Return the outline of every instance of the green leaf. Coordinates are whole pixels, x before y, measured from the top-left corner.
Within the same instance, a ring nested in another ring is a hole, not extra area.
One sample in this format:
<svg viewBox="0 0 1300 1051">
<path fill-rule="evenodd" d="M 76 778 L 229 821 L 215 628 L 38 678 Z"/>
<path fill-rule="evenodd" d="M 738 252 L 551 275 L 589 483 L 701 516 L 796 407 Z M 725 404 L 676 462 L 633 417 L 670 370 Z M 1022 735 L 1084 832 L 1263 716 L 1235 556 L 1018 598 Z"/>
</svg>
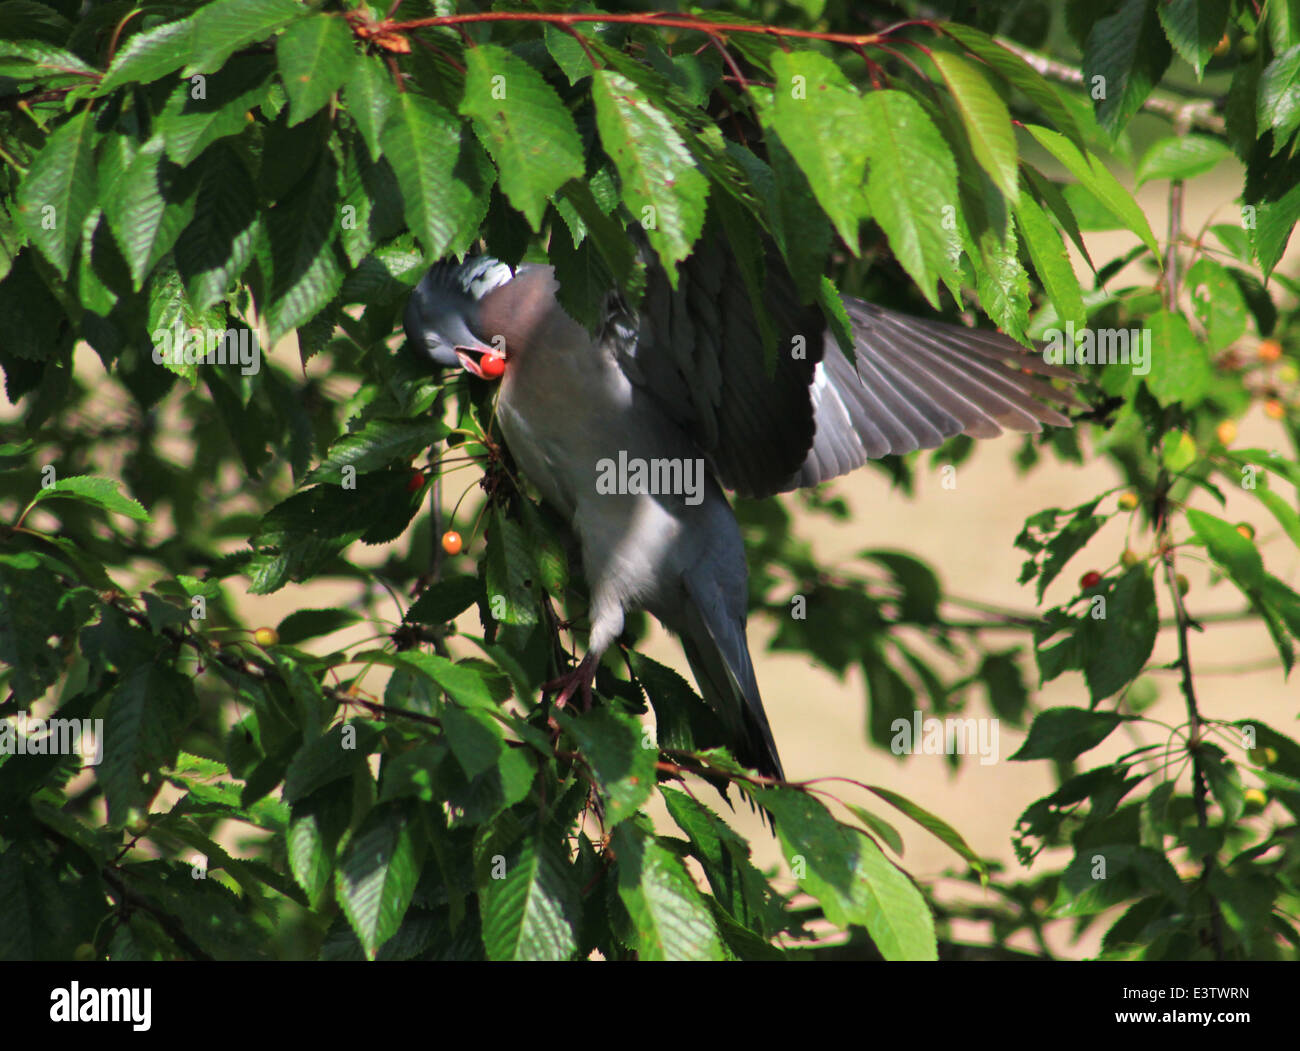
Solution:
<svg viewBox="0 0 1300 1051">
<path fill-rule="evenodd" d="M 1269 509 L 1293 543 L 1300 547 L 1300 514 L 1284 499 L 1272 490 L 1259 486 L 1255 491 L 1256 497 Z"/>
<path fill-rule="evenodd" d="M 396 461 L 408 461 L 446 436 L 447 430 L 441 421 L 429 418 L 411 419 L 372 417 L 358 430 L 345 435 L 332 443 L 324 461 L 306 477 L 304 484 L 323 482 L 338 485 L 345 480 L 344 468 L 352 467 L 351 477 L 378 469 Z"/>
<path fill-rule="evenodd" d="M 1291 187 L 1281 196 L 1275 200 L 1263 201 L 1256 206 L 1256 222 L 1251 234 L 1251 240 L 1255 255 L 1266 280 L 1283 256 L 1292 231 L 1300 219 L 1300 183 Z"/>
<path fill-rule="evenodd" d="M 483 943 L 490 960 L 564 961 L 572 958 L 578 947 L 577 930 L 581 913 L 580 888 L 564 847 L 552 837 L 529 835 L 506 860 L 504 878 L 489 877 L 480 894 Z"/>
<path fill-rule="evenodd" d="M 1262 73 L 1258 86 L 1257 117 L 1259 131 L 1270 127 L 1273 131 L 1275 153 L 1283 147 L 1300 125 L 1300 70 L 1300 43 L 1272 60 Z"/>
<path fill-rule="evenodd" d="M 487 212 L 493 168 L 475 138 L 463 134 L 463 124 L 435 102 L 408 91 L 395 98 L 380 138 L 383 152 L 391 164 L 401 189 L 408 224 L 420 240 L 427 257 L 438 258 L 450 254 L 461 255 L 478 234 L 479 226 Z"/>
<path fill-rule="evenodd" d="M 0 41 L 0 76 L 21 80 L 58 77 L 65 75 L 77 75 L 92 77 L 98 72 L 72 53 L 36 40 L 18 40 L 6 39 Z"/>
<path fill-rule="evenodd" d="M 485 581 L 489 612 L 493 620 L 509 625 L 529 625 L 537 622 L 538 587 L 535 561 L 525 533 L 519 523 L 506 517 L 500 509 L 494 509 L 487 534 L 487 553 L 485 569 Z"/>
<path fill-rule="evenodd" d="M 1035 718 L 1026 741 L 1016 753 L 1009 757 L 1012 761 L 1025 761 L 1037 759 L 1069 760 L 1094 747 L 1107 737 L 1126 717 L 1110 712 L 1059 707 L 1044 710 Z"/>
<path fill-rule="evenodd" d="M 779 137 L 783 157 L 789 157 L 802 170 L 815 197 L 847 247 L 857 255 L 859 222 L 868 212 L 861 192 L 868 156 L 874 144 L 870 119 L 862 98 L 830 59 L 811 51 L 774 52 L 772 62 L 776 79 L 771 106 L 759 111 L 765 127 Z"/>
<path fill-rule="evenodd" d="M 600 140 L 616 167 L 620 178 L 622 198 L 635 220 L 640 223 L 675 289 L 677 278 L 676 265 L 688 256 L 703 227 L 708 183 L 671 119 L 648 99 L 638 86 L 618 72 L 605 68 L 593 72 L 592 91 Z"/>
<path fill-rule="evenodd" d="M 1083 154 L 1066 138 L 1057 132 L 1037 125 L 1027 124 L 1026 129 L 1048 151 L 1091 193 L 1144 242 L 1157 257 L 1162 253 L 1145 215 L 1132 196 L 1115 178 L 1099 159 Z"/>
<path fill-rule="evenodd" d="M 1036 104 L 1048 120 L 1049 125 L 1065 135 L 1081 150 L 1086 148 L 1072 111 L 1064 102 L 1058 89 L 1019 55 L 1014 53 L 980 30 L 954 22 L 945 22 L 942 27 L 943 31 L 984 62 L 1010 85 Z"/>
<path fill-rule="evenodd" d="M 1097 98 L 1096 113 L 1099 124 L 1113 135 L 1117 134 L 1144 102 L 1169 65 L 1172 53 L 1157 17 L 1158 0 L 1121 0 L 1117 9 L 1106 17 L 1097 20 L 1088 36 L 1083 58 L 1085 81 L 1088 86 L 1098 85 L 1104 93 Z"/>
<path fill-rule="evenodd" d="M 461 613 L 480 600 L 483 594 L 482 584 L 476 576 L 458 575 L 448 577 L 431 584 L 408 609 L 405 616 L 407 622 L 430 624 L 444 624 L 453 620 Z"/>
<path fill-rule="evenodd" d="M 617 892 L 632 922 L 638 955 L 641 960 L 722 960 L 723 948 L 711 913 L 679 859 L 661 845 L 657 839 L 642 832 L 633 824 L 624 824 L 614 830 L 612 846 L 616 859 Z"/>
<path fill-rule="evenodd" d="M 1228 347 L 1246 333 L 1248 321 L 1248 308 L 1239 285 L 1230 271 L 1217 261 L 1202 255 L 1186 273 L 1185 284 L 1190 293 L 1197 319 L 1205 329 L 1210 351 L 1216 352 Z"/>
<path fill-rule="evenodd" d="M 1150 371 L 1145 378 L 1146 386 L 1162 405 L 1179 403 L 1188 408 L 1198 405 L 1207 394 L 1214 378 L 1204 343 L 1196 338 L 1186 320 L 1181 314 L 1161 309 L 1149 318 L 1147 324 L 1151 333 L 1152 345 Z"/>
<path fill-rule="evenodd" d="M 370 724 L 360 720 L 342 724 L 336 724 L 323 734 L 310 738 L 295 752 L 285 772 L 282 796 L 286 803 L 295 804 L 327 785 L 350 776 L 359 769 L 364 768 L 366 757 L 374 750 L 379 737 L 379 731 Z"/>
<path fill-rule="evenodd" d="M 1211 172 L 1222 160 L 1231 155 L 1230 149 L 1221 141 L 1202 135 L 1188 134 L 1155 141 L 1139 161 L 1136 172 L 1137 186 L 1154 179 L 1185 180 Z"/>
<path fill-rule="evenodd" d="M 294 805 L 285 839 L 286 852 L 293 877 L 306 894 L 313 908 L 320 908 L 334 872 L 335 851 L 350 816 L 352 797 L 352 784 L 340 780 Z"/>
<path fill-rule="evenodd" d="M 358 61 L 358 55 L 353 43 L 354 37 L 344 20 L 333 15 L 317 14 L 291 25 L 276 39 L 276 53 L 279 72 L 289 99 L 290 115 L 288 123 L 291 127 L 312 116 L 328 103 L 331 97 L 347 80 L 354 62 Z"/>
<path fill-rule="evenodd" d="M 192 18 L 192 51 L 189 64 L 184 71 L 184 77 L 213 72 L 224 66 L 227 59 L 235 52 L 267 38 L 278 29 L 311 13 L 311 9 L 293 0 L 217 0 L 198 10 Z"/>
<path fill-rule="evenodd" d="M 175 246 L 176 265 L 185 285 L 187 299 L 201 312 L 223 299 L 252 259 L 260 218 L 255 187 L 243 162 L 235 151 L 220 145 L 206 150 L 202 156 L 200 181 L 193 219 L 180 235 Z"/>
<path fill-rule="evenodd" d="M 93 94 L 102 96 L 126 84 L 149 84 L 184 66 L 190 60 L 193 19 L 183 19 L 163 24 L 131 36 L 117 52 Z"/>
<path fill-rule="evenodd" d="M 1019 198 L 1015 211 L 1021 234 L 1035 269 L 1056 310 L 1060 322 L 1073 321 L 1079 328 L 1086 324 L 1086 310 L 1078 279 L 1060 234 L 1042 209 L 1026 190 Z"/>
<path fill-rule="evenodd" d="M 412 899 L 420 872 L 419 855 L 410 825 L 400 804 L 390 803 L 375 807 L 348 846 L 336 873 L 336 893 L 343 911 L 369 959 L 374 959 L 378 950 L 398 929 Z"/>
<path fill-rule="evenodd" d="M 1187 514 L 1188 522 L 1199 541 L 1205 545 L 1212 559 L 1221 566 L 1243 591 L 1259 588 L 1264 583 L 1265 573 L 1262 560 L 1255 543 L 1238 532 L 1234 525 L 1198 509 L 1188 509 Z"/>
<path fill-rule="evenodd" d="M 987 874 L 987 868 L 983 861 L 955 829 L 936 815 L 903 796 L 881 786 L 867 785 L 869 790 L 919 824 L 969 863 L 971 867 L 983 877 Z"/>
<path fill-rule="evenodd" d="M 270 246 L 271 284 L 269 302 L 264 306 L 271 344 L 289 331 L 308 322 L 329 304 L 341 286 L 344 272 L 337 245 L 337 179 L 332 154 L 323 153 L 310 174 L 298 185 L 297 192 L 270 212 L 266 225 Z"/>
<path fill-rule="evenodd" d="M 873 218 L 881 226 L 897 259 L 937 309 L 937 279 L 956 284 L 958 274 L 950 231 L 944 228 L 942 219 L 956 208 L 958 200 L 956 164 L 940 132 L 916 101 L 902 91 L 880 90 L 865 97 L 860 115 L 868 142 L 869 166 L 865 194 Z M 908 185 L 908 193 L 899 193 L 899 185 Z"/>
<path fill-rule="evenodd" d="M 140 290 L 148 273 L 172 247 L 181 233 L 190 223 L 196 211 L 196 181 L 164 161 L 165 142 L 160 135 L 156 135 L 139 149 L 121 174 L 104 195 L 106 218 L 129 266 L 134 288 Z"/>
<path fill-rule="evenodd" d="M 83 109 L 59 126 L 47 139 L 33 161 L 17 192 L 17 215 L 32 242 L 66 279 L 69 274 L 73 255 L 81 239 L 82 225 L 94 205 L 95 185 L 93 153 L 96 127 L 89 109 Z"/>
<path fill-rule="evenodd" d="M 111 479 L 80 475 L 61 479 L 40 491 L 32 503 L 39 503 L 48 499 L 73 499 L 140 521 L 150 521 L 149 515 L 137 501 L 119 492 L 122 483 Z"/>
<path fill-rule="evenodd" d="M 382 155 L 381 134 L 390 114 L 397 95 L 388 69 L 378 60 L 364 55 L 354 63 L 344 85 L 344 97 L 349 115 L 355 123 L 366 145 L 372 160 L 378 161 Z"/>
<path fill-rule="evenodd" d="M 660 786 L 660 792 L 673 819 L 688 836 L 692 853 L 699 861 L 719 904 L 742 925 L 767 937 L 783 928 L 786 922 L 781 902 L 763 875 L 750 861 L 751 849 L 749 843 L 711 810 L 686 793 Z"/>
<path fill-rule="evenodd" d="M 114 825 L 124 824 L 132 808 L 145 808 L 160 786 L 158 771 L 174 762 L 181 736 L 197 707 L 192 685 L 187 677 L 160 663 L 145 663 L 131 671 L 111 693 L 103 731 L 103 760 L 96 768 L 96 778 L 102 786 L 108 804 L 109 822 Z"/>
<path fill-rule="evenodd" d="M 1158 6 L 1158 14 L 1167 36 L 1176 51 L 1194 68 L 1199 80 L 1227 28 L 1230 6 L 1229 0 L 1167 0 Z"/>
<path fill-rule="evenodd" d="M 68 603 L 69 591 L 64 579 L 52 572 L 49 563 L 29 551 L 10 555 L 0 554 L 0 661 L 11 670 L 7 684 L 20 705 L 36 700 L 53 683 L 66 673 L 66 661 L 61 640 L 51 643 L 51 637 L 77 631 L 85 618 L 76 616 L 75 601 Z"/>
<path fill-rule="evenodd" d="M 650 796 L 656 785 L 656 763 L 659 751 L 652 744 L 646 748 L 642 727 L 632 718 L 604 709 L 596 709 L 578 717 L 562 711 L 556 713 L 556 719 L 575 741 L 585 761 L 589 764 L 605 806 L 605 828 L 611 828 L 635 814 Z"/>
<path fill-rule="evenodd" d="M 548 200 L 571 178 L 581 178 L 585 172 L 582 144 L 572 117 L 554 90 L 531 65 L 502 48 L 487 43 L 466 51 L 467 80 L 459 112 L 474 119 L 473 125 L 497 164 L 501 189 L 510 201 L 526 216 L 533 231 L 539 231 Z"/>
<path fill-rule="evenodd" d="M 933 918 L 923 896 L 909 878 L 887 859 L 873 840 L 855 828 L 839 823 L 820 802 L 807 793 L 791 789 L 768 789 L 752 793 L 757 801 L 773 815 L 785 858 L 802 888 L 820 902 L 828 920 L 839 926 L 857 925 L 865 927 L 880 953 L 888 960 L 933 960 L 938 957 Z"/>
<path fill-rule="evenodd" d="M 977 68 L 959 56 L 941 51 L 933 51 L 931 58 L 954 97 L 975 157 L 1010 203 L 1014 205 L 1019 196 L 1018 153 L 1009 113 L 1004 103 Z"/>
<path fill-rule="evenodd" d="M 1152 579 L 1146 565 L 1130 567 L 1113 585 L 1109 580 L 1101 598 L 1105 598 L 1105 607 L 1091 599 L 1079 635 L 1083 648 L 1083 669 L 1094 704 L 1116 692 L 1137 677 L 1151 654 L 1159 628 L 1158 612 Z"/>
<path fill-rule="evenodd" d="M 201 95 L 199 87 L 185 80 L 172 91 L 157 118 L 155 129 L 165 137 L 167 157 L 182 166 L 190 165 L 213 141 L 243 132 L 248 127 L 250 111 L 263 103 L 269 89 L 272 64 L 267 56 L 256 54 L 234 57 L 216 72 L 204 78 Z"/>
<path fill-rule="evenodd" d="M 371 651 L 354 656 L 354 660 L 367 660 L 398 668 L 406 668 L 431 680 L 448 693 L 455 702 L 468 708 L 496 710 L 494 690 L 487 673 L 491 666 L 481 662 L 454 662 L 440 655 L 411 650 L 395 653 Z"/>
</svg>

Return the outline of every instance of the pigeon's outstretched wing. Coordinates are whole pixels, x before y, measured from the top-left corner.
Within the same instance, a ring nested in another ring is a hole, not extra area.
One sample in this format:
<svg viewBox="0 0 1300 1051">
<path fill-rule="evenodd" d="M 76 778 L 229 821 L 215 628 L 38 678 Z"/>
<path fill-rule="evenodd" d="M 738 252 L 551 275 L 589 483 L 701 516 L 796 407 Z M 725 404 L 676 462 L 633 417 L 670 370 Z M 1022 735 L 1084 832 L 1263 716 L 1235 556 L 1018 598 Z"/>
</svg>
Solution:
<svg viewBox="0 0 1300 1051">
<path fill-rule="evenodd" d="M 722 484 L 742 495 L 757 497 L 822 482 L 862 466 L 869 459 L 934 447 L 958 433 L 987 438 L 1007 431 L 1038 432 L 1043 424 L 1070 426 L 1070 420 L 1054 407 L 1074 404 L 1073 396 L 1050 383 L 1051 378 L 1074 378 L 1002 334 L 916 318 L 848 297 L 843 300 L 852 328 L 855 362 L 851 364 L 827 329 L 819 308 L 799 303 L 794 284 L 774 250 L 765 259 L 763 301 L 774 335 L 775 368 L 768 370 L 757 314 L 737 261 L 724 237 L 706 234 L 682 268 L 674 290 L 661 269 L 651 266 L 634 333 L 611 341 L 629 379 L 653 393 L 707 455 Z"/>
</svg>

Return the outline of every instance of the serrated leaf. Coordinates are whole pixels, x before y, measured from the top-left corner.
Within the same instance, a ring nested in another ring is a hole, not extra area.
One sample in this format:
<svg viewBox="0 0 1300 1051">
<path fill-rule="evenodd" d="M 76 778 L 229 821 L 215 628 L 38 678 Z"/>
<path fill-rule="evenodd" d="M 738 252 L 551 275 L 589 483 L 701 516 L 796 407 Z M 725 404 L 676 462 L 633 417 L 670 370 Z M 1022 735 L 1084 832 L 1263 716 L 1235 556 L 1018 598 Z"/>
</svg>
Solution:
<svg viewBox="0 0 1300 1051">
<path fill-rule="evenodd" d="M 1256 222 L 1251 234 L 1251 241 L 1256 259 L 1265 278 L 1269 277 L 1284 254 L 1292 232 L 1300 218 L 1300 184 L 1296 184 L 1275 200 L 1265 201 L 1256 206 Z"/>
<path fill-rule="evenodd" d="M 1262 560 L 1255 543 L 1238 532 L 1235 525 L 1197 509 L 1188 509 L 1187 514 L 1188 522 L 1197 537 L 1206 547 L 1212 559 L 1227 571 L 1237 585 L 1244 591 L 1260 587 L 1264 583 L 1265 573 Z"/>
<path fill-rule="evenodd" d="M 281 645 L 296 645 L 309 639 L 327 635 L 359 622 L 362 618 L 356 613 L 350 610 L 334 608 L 296 610 L 281 621 L 276 629 Z"/>
<path fill-rule="evenodd" d="M 306 477 L 305 483 L 323 482 L 337 485 L 342 483 L 344 467 L 352 467 L 355 473 L 367 473 L 399 460 L 409 460 L 443 438 L 447 432 L 441 421 L 429 418 L 412 419 L 373 417 L 358 430 L 343 436 L 332 444 L 324 461 Z"/>
<path fill-rule="evenodd" d="M 142 145 L 113 186 L 105 202 L 105 209 L 110 228 L 129 266 L 134 287 L 140 290 L 149 271 L 172 247 L 183 230 L 189 225 L 196 211 L 195 181 L 164 160 L 165 143 L 160 135 Z"/>
<path fill-rule="evenodd" d="M 1210 350 L 1216 352 L 1229 346 L 1246 333 L 1248 321 L 1248 309 L 1239 284 L 1227 268 L 1207 256 L 1202 256 L 1187 271 L 1185 284 L 1190 294 L 1197 319 L 1205 329 Z"/>
<path fill-rule="evenodd" d="M 563 961 L 571 958 L 578 948 L 577 931 L 581 909 L 576 872 L 557 841 L 544 835 L 526 837 L 519 849 L 506 860 L 504 878 L 489 878 L 480 895 L 482 938 L 489 960 Z"/>
<path fill-rule="evenodd" d="M 1067 138 L 1052 130 L 1038 125 L 1028 124 L 1025 129 L 1119 219 L 1143 241 L 1158 258 L 1162 252 L 1145 215 L 1134 199 L 1100 161 L 1079 151 Z"/>
<path fill-rule="evenodd" d="M 839 823 L 820 802 L 807 793 L 791 789 L 768 789 L 752 793 L 757 801 L 773 815 L 784 855 L 802 889 L 818 899 L 829 921 L 839 926 L 858 925 L 864 927 L 883 956 L 890 960 L 933 960 L 938 957 L 933 918 L 923 896 L 907 876 L 891 863 L 869 837 L 853 827 Z"/>
<path fill-rule="evenodd" d="M 219 69 L 234 52 L 265 39 L 278 29 L 311 13 L 310 8 L 293 0 L 218 0 L 199 9 L 193 17 L 193 50 L 183 75 L 188 78 L 196 74 L 210 73 Z"/>
<path fill-rule="evenodd" d="M 368 958 L 373 960 L 380 946 L 396 932 L 410 904 L 419 876 L 419 859 L 410 824 L 399 804 L 381 804 L 372 811 L 348 846 L 336 872 L 336 893 L 342 909 Z"/>
<path fill-rule="evenodd" d="M 769 936 L 784 926 L 785 920 L 782 904 L 762 873 L 752 864 L 750 845 L 714 812 L 686 793 L 660 786 L 660 792 L 673 819 L 689 837 L 692 852 L 700 862 L 718 902 L 739 923 L 763 936 Z"/>
<path fill-rule="evenodd" d="M 1018 154 L 1009 114 L 1004 103 L 977 68 L 958 56 L 943 51 L 933 51 L 931 58 L 955 99 L 975 157 L 1010 203 L 1014 205 L 1019 195 Z"/>
<path fill-rule="evenodd" d="M 1297 44 L 1268 63 L 1261 75 L 1258 87 L 1257 116 L 1259 131 L 1271 127 L 1274 137 L 1274 153 L 1282 148 L 1300 125 L 1300 44 Z"/>
<path fill-rule="evenodd" d="M 250 111 L 263 103 L 270 86 L 269 78 L 274 65 L 266 55 L 235 56 L 219 70 L 205 77 L 200 97 L 197 86 L 185 80 L 172 91 L 157 118 L 155 128 L 165 139 L 167 156 L 181 166 L 187 166 L 215 140 L 241 133 L 249 124 Z"/>
<path fill-rule="evenodd" d="M 175 244 L 176 265 L 185 285 L 187 296 L 197 310 L 205 310 L 222 299 L 252 259 L 257 226 L 260 221 L 255 188 L 246 168 L 235 152 L 221 145 L 205 151 L 193 219 L 180 235 Z"/>
<path fill-rule="evenodd" d="M 397 95 L 389 71 L 377 60 L 363 55 L 353 65 L 344 85 L 344 97 L 349 115 L 355 123 L 366 145 L 372 160 L 378 161 L 382 155 L 381 136 Z"/>
<path fill-rule="evenodd" d="M 480 599 L 483 593 L 482 585 L 476 576 L 458 575 L 445 578 L 430 585 L 407 610 L 405 620 L 412 623 L 443 624 L 453 620 Z"/>
<path fill-rule="evenodd" d="M 148 84 L 174 72 L 190 60 L 194 22 L 191 18 L 166 23 L 132 35 L 117 52 L 95 91 L 96 95 L 104 95 L 126 84 Z"/>
<path fill-rule="evenodd" d="M 1136 172 L 1136 182 L 1138 186 L 1154 179 L 1184 180 L 1205 174 L 1214 169 L 1220 161 L 1232 154 L 1229 148 L 1218 140 L 1202 135 L 1189 134 L 1157 140 L 1151 145 L 1138 164 Z"/>
<path fill-rule="evenodd" d="M 322 153 L 311 174 L 299 185 L 298 192 L 272 210 L 266 223 L 270 246 L 272 276 L 269 302 L 265 306 L 267 324 L 272 344 L 288 331 L 309 321 L 328 305 L 343 283 L 343 269 L 335 239 L 337 234 L 337 185 L 335 165 L 331 153 Z"/>
<path fill-rule="evenodd" d="M 64 277 L 68 277 L 73 255 L 81 239 L 82 227 L 94 204 L 95 186 L 93 154 L 95 127 L 91 112 L 84 109 L 64 122 L 47 138 L 18 187 L 16 215 L 33 243 Z"/>
<path fill-rule="evenodd" d="M 593 72 L 592 92 L 601 142 L 618 170 L 623 200 L 635 220 L 640 222 L 675 288 L 677 279 L 676 265 L 689 255 L 703 227 L 708 183 L 670 118 L 652 103 L 636 84 L 618 72 L 605 68 Z"/>
<path fill-rule="evenodd" d="M 1169 40 L 1175 50 L 1195 69 L 1198 79 L 1202 76 L 1204 68 L 1212 56 L 1227 28 L 1230 6 L 1229 0 L 1167 0 L 1158 7 L 1159 18 Z"/>
<path fill-rule="evenodd" d="M 657 747 L 644 747 L 645 737 L 639 724 L 630 717 L 617 714 L 607 709 L 597 709 L 578 717 L 562 711 L 556 713 L 556 719 L 575 741 L 584 759 L 590 766 L 606 808 L 605 827 L 611 828 L 635 814 L 650 796 L 656 785 Z"/>
<path fill-rule="evenodd" d="M 34 504 L 50 499 L 74 499 L 140 521 L 150 521 L 149 514 L 137 501 L 119 492 L 122 483 L 116 480 L 82 475 L 60 479 L 40 491 L 35 498 Z"/>
<path fill-rule="evenodd" d="M 1094 704 L 1116 692 L 1135 679 L 1151 655 L 1159 628 L 1158 611 L 1152 579 L 1147 566 L 1137 565 L 1129 569 L 1113 584 L 1108 580 L 1103 596 L 1105 600 L 1104 616 L 1094 617 L 1095 608 L 1090 606 L 1079 635 L 1083 648 L 1083 669 Z"/>
<path fill-rule="evenodd" d="M 1065 760 L 1074 758 L 1097 745 L 1124 721 L 1125 717 L 1112 712 L 1057 707 L 1042 711 L 1035 717 L 1026 740 L 1019 750 L 1009 758 L 1013 761 L 1025 761 L 1037 759 Z"/>
<path fill-rule="evenodd" d="M 1181 403 L 1186 407 L 1193 407 L 1204 399 L 1214 378 L 1204 343 L 1196 338 L 1185 318 L 1180 314 L 1161 309 L 1147 320 L 1152 342 L 1150 370 L 1145 379 L 1146 386 L 1161 404 Z"/>
<path fill-rule="evenodd" d="M 1121 0 L 1117 9 L 1094 23 L 1084 48 L 1083 67 L 1086 82 L 1092 86 L 1100 76 L 1105 93 L 1096 98 L 1096 113 L 1099 124 L 1113 135 L 1117 134 L 1140 107 L 1169 65 L 1172 53 L 1157 17 L 1158 0 Z"/>
<path fill-rule="evenodd" d="M 119 825 L 126 821 L 129 811 L 136 807 L 144 808 L 161 785 L 156 771 L 174 763 L 181 735 L 198 705 L 190 680 L 163 664 L 146 663 L 129 673 L 112 692 L 104 719 L 102 762 L 94 769 L 107 799 L 110 823 Z M 143 781 L 146 776 L 150 779 L 147 787 Z"/>
<path fill-rule="evenodd" d="M 936 815 L 903 796 L 890 790 L 879 786 L 869 785 L 868 789 L 930 832 L 970 864 L 971 867 L 983 877 L 987 872 L 987 867 L 979 856 L 967 843 L 957 830 Z"/>
<path fill-rule="evenodd" d="M 863 100 L 833 62 L 813 51 L 775 52 L 772 61 L 776 77 L 771 106 L 759 111 L 765 127 L 779 137 L 781 156 L 798 165 L 817 200 L 847 247 L 857 255 L 859 223 L 868 211 L 861 192 L 868 157 L 873 147 L 871 120 Z M 774 165 L 782 159 L 774 156 Z"/>
<path fill-rule="evenodd" d="M 869 168 L 865 190 L 873 218 L 887 234 L 891 250 L 932 304 L 938 307 L 937 280 L 955 281 L 957 272 L 950 234 L 943 226 L 943 218 L 958 200 L 956 164 L 942 136 L 921 107 L 904 92 L 884 89 L 870 94 L 864 101 L 862 117 L 867 129 Z M 898 186 L 908 184 L 908 193 L 899 194 Z"/>
<path fill-rule="evenodd" d="M 943 32 L 952 37 L 989 66 L 1009 84 L 1023 94 L 1041 110 L 1051 126 L 1066 136 L 1081 150 L 1085 149 L 1085 144 L 1073 114 L 1062 98 L 1057 88 L 1023 58 L 978 29 L 955 22 L 943 23 Z"/>
<path fill-rule="evenodd" d="M 1027 191 L 1021 194 L 1015 212 L 1022 237 L 1036 271 L 1062 322 L 1070 321 L 1082 328 L 1086 323 L 1086 310 L 1078 279 L 1060 234 L 1042 209 Z"/>
<path fill-rule="evenodd" d="M 583 148 L 573 118 L 553 89 L 531 65 L 502 48 L 485 43 L 466 52 L 467 74 L 460 112 L 474 119 L 476 130 L 497 164 L 501 189 L 512 204 L 524 213 L 534 231 L 539 230 L 548 201 L 563 184 L 584 174 Z"/>
<path fill-rule="evenodd" d="M 624 824 L 614 831 L 612 845 L 616 858 L 617 893 L 632 922 L 638 955 L 641 960 L 719 960 L 723 958 L 723 949 L 712 915 L 681 862 L 655 839 L 631 824 Z"/>
<path fill-rule="evenodd" d="M 463 134 L 464 124 L 432 100 L 407 92 L 396 97 L 380 138 L 383 151 L 392 166 L 401 189 L 408 224 L 420 240 L 427 256 L 436 259 L 449 254 L 461 255 L 474 238 L 487 210 L 494 169 L 475 137 Z"/>
<path fill-rule="evenodd" d="M 327 14 L 316 14 L 290 25 L 276 40 L 276 55 L 280 75 L 289 99 L 289 125 L 293 126 L 312 116 L 328 103 L 332 95 L 340 89 L 350 74 L 352 65 L 358 58 L 353 35 L 343 19 Z"/>
</svg>

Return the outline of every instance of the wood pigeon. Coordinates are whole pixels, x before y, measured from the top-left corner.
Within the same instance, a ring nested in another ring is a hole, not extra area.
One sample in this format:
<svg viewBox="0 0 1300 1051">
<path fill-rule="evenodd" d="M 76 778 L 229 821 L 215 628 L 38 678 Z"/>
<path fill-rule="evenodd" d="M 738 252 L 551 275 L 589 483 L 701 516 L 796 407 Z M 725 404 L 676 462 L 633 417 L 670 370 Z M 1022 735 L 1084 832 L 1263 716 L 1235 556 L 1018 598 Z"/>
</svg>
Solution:
<svg viewBox="0 0 1300 1051">
<path fill-rule="evenodd" d="M 501 431 L 522 472 L 577 533 L 591 598 L 589 650 L 579 665 L 560 680 L 560 705 L 580 689 L 587 704 L 599 656 L 620 636 L 627 612 L 645 608 L 679 637 L 703 697 L 717 715 L 738 761 L 766 776 L 785 778 L 760 695 L 746 637 L 747 568 L 741 534 L 723 488 L 745 497 L 764 497 L 834 478 L 879 457 L 935 447 L 956 434 L 993 437 L 1007 429 L 1037 433 L 1043 424 L 1071 426 L 1056 406 L 1074 403 L 1050 378 L 1073 378 L 1004 335 L 916 318 L 845 296 L 842 301 L 852 328 L 853 363 L 841 350 L 817 306 L 801 304 L 794 282 L 774 251 L 762 271 L 763 311 L 756 311 L 739 261 L 722 237 L 704 238 L 680 268 L 676 288 L 644 252 L 647 285 L 635 312 L 613 293 L 594 334 L 564 311 L 552 266 L 529 264 L 513 267 L 485 256 L 433 266 L 411 294 L 403 321 L 410 347 L 442 366 L 461 367 L 483 378 L 501 377 L 496 409 Z"/>
</svg>

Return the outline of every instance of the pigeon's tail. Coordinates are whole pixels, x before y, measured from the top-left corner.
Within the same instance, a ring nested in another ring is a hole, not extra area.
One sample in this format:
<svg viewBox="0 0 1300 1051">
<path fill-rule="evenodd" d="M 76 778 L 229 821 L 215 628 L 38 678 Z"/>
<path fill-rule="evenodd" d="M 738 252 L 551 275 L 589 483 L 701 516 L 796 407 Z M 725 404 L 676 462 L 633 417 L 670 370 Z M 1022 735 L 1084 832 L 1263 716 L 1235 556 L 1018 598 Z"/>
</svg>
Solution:
<svg viewBox="0 0 1300 1051">
<path fill-rule="evenodd" d="M 762 702 L 748 647 L 744 619 L 727 608 L 731 605 L 714 582 L 688 578 L 687 587 L 693 601 L 688 607 L 680 632 L 683 648 L 703 698 L 718 717 L 728 735 L 727 745 L 741 764 L 765 776 L 785 781 L 785 774 Z"/>
</svg>

